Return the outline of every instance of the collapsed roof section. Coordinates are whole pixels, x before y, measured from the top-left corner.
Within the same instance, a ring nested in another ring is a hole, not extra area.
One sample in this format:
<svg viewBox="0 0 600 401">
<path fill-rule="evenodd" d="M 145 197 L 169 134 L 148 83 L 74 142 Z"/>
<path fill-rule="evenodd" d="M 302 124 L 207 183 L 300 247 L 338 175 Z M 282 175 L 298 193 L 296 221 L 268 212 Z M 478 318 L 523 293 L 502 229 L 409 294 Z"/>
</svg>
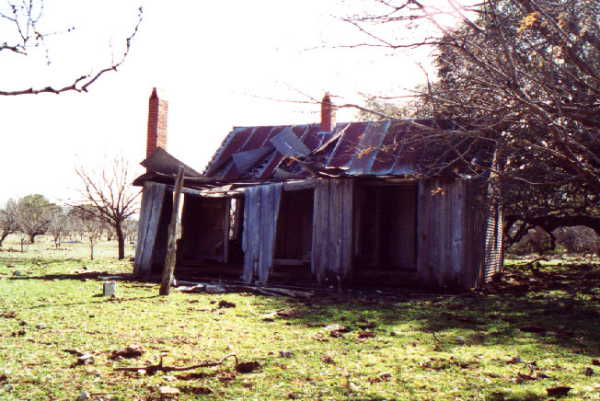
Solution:
<svg viewBox="0 0 600 401">
<path fill-rule="evenodd" d="M 417 174 L 417 151 L 407 143 L 408 136 L 420 125 L 429 126 L 433 123 L 429 120 L 388 120 L 390 121 L 337 123 L 332 131 L 321 131 L 319 124 L 289 126 L 253 127 L 235 128 L 227 137 L 206 168 L 203 175 L 219 181 L 271 180 L 300 179 L 315 176 L 399 176 Z"/>
<path fill-rule="evenodd" d="M 202 189 L 231 184 L 237 187 L 267 182 L 297 180 L 318 177 L 399 177 L 403 179 L 415 179 L 422 176 L 422 165 L 431 158 L 435 159 L 440 166 L 450 166 L 452 159 L 465 161 L 450 155 L 452 148 L 443 150 L 441 157 L 433 147 L 415 146 L 415 139 L 421 132 L 452 129 L 454 125 L 451 121 L 417 120 L 392 120 L 369 122 L 337 123 L 331 131 L 322 130 L 319 124 L 287 126 L 235 127 L 227 136 L 201 175 L 159 147 L 142 165 L 147 168 L 147 173 L 135 180 L 134 185 L 142 185 L 144 181 L 150 180 L 171 184 L 180 166 L 184 168 L 186 186 Z"/>
<path fill-rule="evenodd" d="M 146 167 L 147 172 L 136 179 L 133 183 L 133 185 L 142 186 L 145 181 L 153 181 L 167 183 L 173 183 L 173 178 L 177 173 L 181 166 L 184 170 L 184 175 L 187 180 L 200 183 L 209 181 L 198 172 L 193 169 L 170 154 L 162 148 L 158 146 L 149 157 L 140 163 L 142 166 Z"/>
</svg>

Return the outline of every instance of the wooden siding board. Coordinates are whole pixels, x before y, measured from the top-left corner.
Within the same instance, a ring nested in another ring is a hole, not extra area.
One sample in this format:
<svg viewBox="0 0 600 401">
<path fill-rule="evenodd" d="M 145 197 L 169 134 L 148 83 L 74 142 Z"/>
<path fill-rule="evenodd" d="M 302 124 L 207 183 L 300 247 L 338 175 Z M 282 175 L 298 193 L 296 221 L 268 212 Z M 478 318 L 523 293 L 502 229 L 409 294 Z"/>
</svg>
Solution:
<svg viewBox="0 0 600 401">
<path fill-rule="evenodd" d="M 315 187 L 314 198 L 312 253 L 311 258 L 311 269 L 317 280 L 321 285 L 328 280 L 332 281 L 345 280 L 351 273 L 353 256 L 354 182 L 350 179 L 320 179 Z"/>
<path fill-rule="evenodd" d="M 449 242 L 451 259 L 452 281 L 456 282 L 458 286 L 462 286 L 463 278 L 464 260 L 463 260 L 461 251 L 464 245 L 463 243 L 464 221 L 464 185 L 463 181 L 457 181 L 452 184 L 453 194 L 451 198 L 449 207 L 452 217 L 449 228 L 449 232 L 450 238 Z"/>
<path fill-rule="evenodd" d="M 256 188 L 250 188 L 245 191 L 244 214 L 244 219 L 242 241 L 242 248 L 244 255 L 244 267 L 242 276 L 242 280 L 248 283 L 253 282 L 254 270 L 254 266 L 257 262 L 257 256 L 255 252 L 259 238 L 259 209 L 257 206 L 258 199 Z"/>
<path fill-rule="evenodd" d="M 153 254 L 154 254 L 159 227 L 166 191 L 166 185 L 152 182 L 145 182 L 142 200 L 142 214 L 140 218 L 138 238 L 138 243 L 136 251 L 135 264 L 134 271 L 137 276 L 148 276 L 152 271 Z"/>
<path fill-rule="evenodd" d="M 354 188 L 354 181 L 346 179 L 342 181 L 341 211 L 341 249 L 342 251 L 340 276 L 345 280 L 349 278 L 352 272 L 353 258 L 353 234 Z"/>
<path fill-rule="evenodd" d="M 417 273 L 420 282 L 426 285 L 431 284 L 431 254 L 429 250 L 429 239 L 428 230 L 430 226 L 431 215 L 428 211 L 430 207 L 430 197 L 426 195 L 429 190 L 429 184 L 425 181 L 419 181 L 418 185 L 417 218 L 419 223 L 417 227 L 417 255 Z"/>
<path fill-rule="evenodd" d="M 134 267 L 134 275 L 139 276 L 143 275 L 143 269 L 141 264 L 142 256 L 145 250 L 148 222 L 151 216 L 151 200 L 152 196 L 149 194 L 150 190 L 148 189 L 154 183 L 148 182 L 144 184 L 144 190 L 142 194 L 140 217 L 138 224 L 138 237 L 136 248 Z"/>
<path fill-rule="evenodd" d="M 479 272 L 483 265 L 483 260 L 485 240 L 485 194 L 483 191 L 483 184 L 482 180 L 473 180 L 466 183 L 465 217 L 465 246 L 463 251 L 466 269 L 465 270 L 464 276 L 469 282 L 464 284 L 469 288 L 478 286 L 480 284 L 479 279 Z"/>
<path fill-rule="evenodd" d="M 154 245 L 154 249 L 151 256 L 151 272 L 154 274 L 160 274 L 164 267 L 168 244 L 168 227 L 173 206 L 173 191 L 167 186 L 160 214 Z"/>
<path fill-rule="evenodd" d="M 418 222 L 418 274 L 423 284 L 427 286 L 444 287 L 463 287 L 469 284 L 470 280 L 464 276 L 469 273 L 469 268 L 466 264 L 464 249 L 468 247 L 465 234 L 467 214 L 465 211 L 467 194 L 465 182 L 458 180 L 450 182 L 438 179 L 433 179 L 419 183 Z"/>
<path fill-rule="evenodd" d="M 335 282 L 341 278 L 342 254 L 341 211 L 343 207 L 342 198 L 342 180 L 330 180 L 329 205 L 329 218 L 330 224 L 329 235 L 329 239 L 331 246 L 329 252 L 331 252 L 329 267 L 330 273 Z"/>
<path fill-rule="evenodd" d="M 329 230 L 330 226 L 329 217 L 329 180 L 324 179 L 319 182 L 317 190 L 318 196 L 318 211 L 319 211 L 316 222 L 317 230 L 313 240 L 317 248 L 317 261 L 315 269 L 318 283 L 324 283 L 328 266 L 330 262 L 328 258 L 329 254 L 327 251 L 330 247 L 329 238 Z"/>
<path fill-rule="evenodd" d="M 244 263 L 243 280 L 248 283 L 255 282 L 260 285 L 266 284 L 273 265 L 277 223 L 282 189 L 282 184 L 273 184 L 254 187 L 246 189 L 244 230 L 243 239 Z"/>
</svg>

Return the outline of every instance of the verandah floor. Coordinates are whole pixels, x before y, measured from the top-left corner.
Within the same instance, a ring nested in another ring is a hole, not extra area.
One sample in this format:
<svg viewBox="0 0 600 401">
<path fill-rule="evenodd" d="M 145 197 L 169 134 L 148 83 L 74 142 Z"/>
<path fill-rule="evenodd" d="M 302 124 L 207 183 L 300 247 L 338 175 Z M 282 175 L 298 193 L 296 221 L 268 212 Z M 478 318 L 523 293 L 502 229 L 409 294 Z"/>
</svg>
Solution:
<svg viewBox="0 0 600 401">
<path fill-rule="evenodd" d="M 416 271 L 412 270 L 401 270 L 397 268 L 377 268 L 360 266 L 355 268 L 353 277 L 345 286 L 351 288 L 402 288 L 417 286 Z M 242 283 L 241 277 L 243 272 L 243 266 L 238 264 L 228 264 L 208 263 L 201 265 L 177 265 L 175 273 L 176 278 L 180 280 L 204 282 L 221 282 Z M 269 284 L 276 285 L 290 286 L 302 288 L 310 288 L 323 287 L 318 285 L 308 266 L 275 266 L 269 277 Z"/>
</svg>

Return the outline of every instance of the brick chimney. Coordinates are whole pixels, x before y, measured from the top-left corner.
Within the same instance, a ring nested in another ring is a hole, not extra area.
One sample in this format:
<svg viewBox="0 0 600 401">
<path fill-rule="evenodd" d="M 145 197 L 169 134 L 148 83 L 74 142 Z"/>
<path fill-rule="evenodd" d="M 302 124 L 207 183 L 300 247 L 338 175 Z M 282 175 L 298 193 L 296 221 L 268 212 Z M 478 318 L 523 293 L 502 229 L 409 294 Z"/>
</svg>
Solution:
<svg viewBox="0 0 600 401">
<path fill-rule="evenodd" d="M 335 113 L 334 106 L 331 101 L 330 94 L 326 92 L 321 102 L 321 116 L 320 131 L 332 131 L 335 125 Z"/>
<path fill-rule="evenodd" d="M 168 104 L 167 100 L 160 98 L 158 93 L 157 88 L 153 88 L 152 92 L 149 99 L 148 124 L 147 135 L 147 147 L 146 158 L 150 157 L 156 148 L 160 147 L 166 150 L 167 146 L 167 124 Z"/>
</svg>

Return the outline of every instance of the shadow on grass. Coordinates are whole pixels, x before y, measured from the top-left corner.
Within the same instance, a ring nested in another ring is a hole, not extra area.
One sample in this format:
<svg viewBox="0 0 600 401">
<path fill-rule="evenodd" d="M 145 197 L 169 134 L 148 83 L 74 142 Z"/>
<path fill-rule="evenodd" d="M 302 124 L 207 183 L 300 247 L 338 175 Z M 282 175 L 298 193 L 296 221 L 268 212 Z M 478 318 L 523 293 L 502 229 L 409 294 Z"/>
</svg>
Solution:
<svg viewBox="0 0 600 401">
<path fill-rule="evenodd" d="M 39 309 L 51 307 L 68 307 L 72 306 L 93 305 L 107 303 L 121 303 L 135 301 L 145 301 L 161 297 L 160 295 L 151 295 L 153 296 L 133 297 L 125 298 L 113 297 L 115 298 L 107 297 L 102 300 L 88 302 L 84 302 L 62 303 L 63 304 L 56 303 L 41 305 L 34 306 L 29 308 L 24 308 L 30 310 Z M 98 298 L 102 297 L 102 295 L 95 295 L 94 297 Z"/>
<path fill-rule="evenodd" d="M 535 269 L 509 268 L 503 278 L 482 291 L 456 295 L 427 294 L 398 290 L 398 295 L 384 295 L 374 292 L 355 292 L 339 295 L 327 295 L 306 301 L 269 299 L 266 305 L 273 309 L 297 309 L 300 313 L 285 318 L 292 324 L 320 327 L 336 323 L 349 327 L 354 332 L 371 329 L 378 335 L 389 335 L 397 325 L 410 325 L 411 329 L 423 332 L 425 336 L 431 335 L 431 341 L 449 351 L 458 346 L 455 341 L 456 333 L 460 333 L 467 345 L 552 344 L 570 352 L 596 356 L 600 355 L 600 339 L 596 333 L 600 322 L 600 265 L 562 265 Z"/>
<path fill-rule="evenodd" d="M 14 276 L 7 279 L 12 280 L 78 280 L 82 281 L 98 279 L 102 277 L 118 277 L 118 281 L 126 281 L 130 282 L 139 281 L 138 279 L 134 278 L 132 274 L 128 273 L 113 273 L 106 271 L 101 272 L 95 271 L 90 271 L 88 272 L 84 272 L 65 274 L 51 274 L 32 276 Z"/>
<path fill-rule="evenodd" d="M 79 263 L 83 264 L 91 262 L 89 259 L 81 258 L 44 258 L 36 257 L 32 259 L 30 255 L 23 253 L 13 253 L 10 257 L 6 256 L 0 256 L 0 264 L 8 265 L 25 263 L 31 266 L 31 265 L 41 267 L 53 264 Z"/>
</svg>

